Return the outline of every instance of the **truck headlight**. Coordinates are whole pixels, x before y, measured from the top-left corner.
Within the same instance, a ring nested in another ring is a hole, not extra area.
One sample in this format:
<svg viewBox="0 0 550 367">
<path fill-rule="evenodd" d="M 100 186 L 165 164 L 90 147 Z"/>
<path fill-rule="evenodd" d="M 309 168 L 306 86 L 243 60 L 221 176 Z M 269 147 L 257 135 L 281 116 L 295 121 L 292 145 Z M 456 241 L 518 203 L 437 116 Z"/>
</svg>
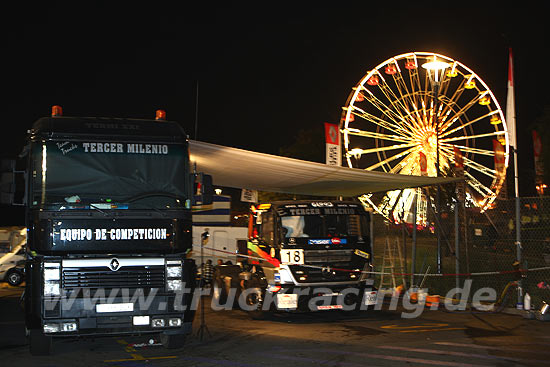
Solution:
<svg viewBox="0 0 550 367">
<path fill-rule="evenodd" d="M 182 321 L 181 318 L 169 318 L 168 321 L 168 326 L 173 327 L 180 327 L 182 325 Z"/>
<path fill-rule="evenodd" d="M 182 277 L 182 260 L 166 260 L 166 270 L 165 268 L 166 275 L 166 289 L 169 291 L 178 291 L 182 290 L 183 286 Z"/>
<path fill-rule="evenodd" d="M 61 331 L 66 332 L 70 332 L 77 331 L 77 326 L 76 322 L 63 322 L 61 325 Z"/>
<path fill-rule="evenodd" d="M 151 326 L 155 328 L 158 327 L 165 327 L 165 320 L 163 319 L 153 319 L 151 325 Z"/>
<path fill-rule="evenodd" d="M 60 273 L 59 268 L 44 268 L 44 280 L 47 281 L 59 281 L 60 279 Z"/>
<path fill-rule="evenodd" d="M 53 333 L 58 332 L 60 331 L 60 327 L 59 323 L 48 323 L 43 325 L 43 332 L 46 333 Z"/>
<path fill-rule="evenodd" d="M 59 296 L 60 294 L 60 286 L 58 282 L 52 282 L 48 281 L 44 283 L 44 295 L 47 296 Z"/>
<path fill-rule="evenodd" d="M 180 262 L 180 266 L 168 266 L 166 269 L 166 276 L 169 278 L 181 278 L 182 275 L 182 271 L 181 264 Z"/>
<path fill-rule="evenodd" d="M 183 283 L 181 279 L 169 279 L 166 284 L 167 286 L 167 290 L 172 291 L 178 291 L 182 290 L 183 286 Z"/>
<path fill-rule="evenodd" d="M 60 296 L 60 272 L 61 264 L 58 262 L 45 262 L 43 270 L 44 288 L 44 296 Z"/>
</svg>

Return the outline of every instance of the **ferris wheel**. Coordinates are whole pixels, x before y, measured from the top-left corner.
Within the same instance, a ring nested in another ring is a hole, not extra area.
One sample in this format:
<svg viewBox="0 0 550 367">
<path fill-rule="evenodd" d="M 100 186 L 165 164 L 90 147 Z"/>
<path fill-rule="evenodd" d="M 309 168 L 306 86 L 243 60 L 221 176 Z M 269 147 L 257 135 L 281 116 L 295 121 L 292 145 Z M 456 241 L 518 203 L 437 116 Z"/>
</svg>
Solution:
<svg viewBox="0 0 550 367">
<path fill-rule="evenodd" d="M 463 64 L 446 56 L 430 52 L 410 52 L 393 57 L 381 63 L 362 77 L 352 90 L 344 107 L 340 124 L 347 163 L 351 167 L 397 174 L 411 175 L 442 176 L 464 175 L 466 184 L 463 195 L 468 206 L 475 206 L 484 211 L 491 207 L 503 185 L 509 158 L 508 134 L 504 115 L 491 90 L 475 72 Z M 417 223 L 426 224 L 427 193 L 420 189 L 406 189 L 387 192 L 382 195 L 367 194 L 360 197 L 361 201 L 386 217 L 394 220 L 411 222 L 413 205 L 416 201 L 418 213 Z"/>
</svg>

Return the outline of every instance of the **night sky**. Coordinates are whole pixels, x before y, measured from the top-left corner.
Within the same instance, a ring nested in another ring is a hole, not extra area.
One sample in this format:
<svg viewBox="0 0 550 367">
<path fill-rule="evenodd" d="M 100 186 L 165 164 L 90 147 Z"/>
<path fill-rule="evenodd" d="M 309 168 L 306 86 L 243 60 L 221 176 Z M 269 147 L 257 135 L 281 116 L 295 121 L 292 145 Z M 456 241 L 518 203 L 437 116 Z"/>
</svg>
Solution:
<svg viewBox="0 0 550 367">
<path fill-rule="evenodd" d="M 312 2 L 310 6 L 282 5 L 217 5 L 208 1 L 200 6 L 162 6 L 163 2 L 150 2 L 150 7 L 112 1 L 107 3 L 91 2 L 50 2 L 40 8 L 26 4 L 2 8 L 2 109 L 3 113 L 0 156 L 15 156 L 23 145 L 26 131 L 36 119 L 49 114 L 52 104 L 62 105 L 65 115 L 153 118 L 156 109 L 165 109 L 169 119 L 181 122 L 191 138 L 214 143 L 275 154 L 294 142 L 299 129 L 323 129 L 323 122 L 338 122 L 341 110 L 351 89 L 367 71 L 390 57 L 409 51 L 433 51 L 450 57 L 473 69 L 490 87 L 503 108 L 506 104 L 508 48 L 513 47 L 515 60 L 516 112 L 518 121 L 520 169 L 523 175 L 532 175 L 533 163 L 529 126 L 550 103 L 547 47 L 550 34 L 542 9 L 504 7 L 502 2 L 485 2 L 486 9 L 470 8 L 463 4 L 427 9 L 427 4 L 412 2 L 405 6 L 390 1 L 377 6 L 348 4 L 335 7 Z M 195 96 L 197 81 L 199 86 L 198 132 L 195 132 Z"/>
</svg>

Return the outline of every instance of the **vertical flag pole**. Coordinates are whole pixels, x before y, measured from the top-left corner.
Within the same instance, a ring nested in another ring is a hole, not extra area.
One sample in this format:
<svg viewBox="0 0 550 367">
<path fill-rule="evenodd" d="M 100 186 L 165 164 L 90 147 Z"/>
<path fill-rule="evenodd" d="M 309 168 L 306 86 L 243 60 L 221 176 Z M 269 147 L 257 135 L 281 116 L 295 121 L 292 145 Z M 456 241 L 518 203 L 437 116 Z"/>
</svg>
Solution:
<svg viewBox="0 0 550 367">
<path fill-rule="evenodd" d="M 516 242 L 517 260 L 521 268 L 522 256 L 521 233 L 521 210 L 519 190 L 519 176 L 518 172 L 517 145 L 516 122 L 514 96 L 513 67 L 513 61 L 512 50 L 510 47 L 509 52 L 509 62 L 508 85 L 507 95 L 506 118 L 509 130 L 509 142 L 513 149 L 514 159 L 514 171 L 515 193 L 516 226 Z M 518 281 L 517 308 L 523 308 L 523 292 L 521 279 Z"/>
</svg>

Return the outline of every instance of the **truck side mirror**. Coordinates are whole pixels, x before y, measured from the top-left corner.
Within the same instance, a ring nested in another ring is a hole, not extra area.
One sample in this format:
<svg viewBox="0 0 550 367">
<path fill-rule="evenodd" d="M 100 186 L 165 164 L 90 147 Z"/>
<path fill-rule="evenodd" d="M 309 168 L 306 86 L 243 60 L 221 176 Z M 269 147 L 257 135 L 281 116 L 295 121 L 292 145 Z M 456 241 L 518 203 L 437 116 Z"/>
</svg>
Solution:
<svg viewBox="0 0 550 367">
<path fill-rule="evenodd" d="M 0 162 L 0 204 L 15 205 L 25 205 L 24 188 L 20 191 L 16 190 L 19 188 L 24 187 L 25 178 L 24 177 L 25 171 L 16 170 L 16 159 L 2 159 Z"/>
<path fill-rule="evenodd" d="M 213 200 L 214 192 L 212 181 L 212 177 L 213 176 L 201 173 L 195 174 L 194 191 L 194 196 L 193 205 L 208 205 L 212 204 Z"/>
</svg>

